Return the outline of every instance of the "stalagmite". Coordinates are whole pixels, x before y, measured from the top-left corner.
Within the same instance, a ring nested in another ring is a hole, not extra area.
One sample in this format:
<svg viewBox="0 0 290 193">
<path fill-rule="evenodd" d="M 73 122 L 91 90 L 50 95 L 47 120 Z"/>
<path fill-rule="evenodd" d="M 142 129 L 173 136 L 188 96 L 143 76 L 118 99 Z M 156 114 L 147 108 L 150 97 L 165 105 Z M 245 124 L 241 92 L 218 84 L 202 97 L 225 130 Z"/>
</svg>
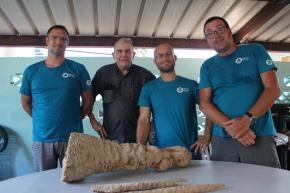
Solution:
<svg viewBox="0 0 290 193">
<path fill-rule="evenodd" d="M 99 139 L 89 135 L 78 133 L 71 133 L 69 140 L 66 155 L 63 160 L 62 177 L 62 181 L 70 182 L 80 180 L 90 175 L 98 173 L 122 170 L 138 170 L 148 168 L 153 168 L 159 171 L 164 171 L 173 166 L 174 165 L 181 167 L 186 167 L 190 162 L 192 156 L 190 152 L 185 148 L 178 146 L 168 148 L 160 149 L 154 146 L 146 146 L 134 143 L 127 143 L 121 144 L 108 140 Z"/>
<path fill-rule="evenodd" d="M 161 193 L 200 193 L 214 191 L 218 190 L 223 189 L 225 185 L 221 183 L 215 184 L 202 184 L 194 185 L 184 184 L 185 179 L 180 178 L 180 179 L 173 180 L 169 180 L 147 181 L 143 181 L 128 183 L 105 184 L 95 185 L 92 186 L 91 189 L 93 192 L 106 193 Z"/>
<path fill-rule="evenodd" d="M 180 178 L 178 179 L 172 180 L 168 180 L 148 181 L 143 181 L 128 183 L 105 184 L 96 185 L 92 185 L 91 190 L 94 192 L 111 193 L 115 193 L 132 191 L 143 190 L 147 190 L 159 188 L 171 187 L 180 185 L 179 183 L 184 181 L 184 179 Z"/>
<path fill-rule="evenodd" d="M 139 191 L 127 192 L 125 193 L 201 193 L 214 191 L 219 190 L 224 188 L 224 184 L 201 184 L 197 185 L 186 185 L 170 187 L 154 189 L 150 190 L 143 190 Z"/>
</svg>

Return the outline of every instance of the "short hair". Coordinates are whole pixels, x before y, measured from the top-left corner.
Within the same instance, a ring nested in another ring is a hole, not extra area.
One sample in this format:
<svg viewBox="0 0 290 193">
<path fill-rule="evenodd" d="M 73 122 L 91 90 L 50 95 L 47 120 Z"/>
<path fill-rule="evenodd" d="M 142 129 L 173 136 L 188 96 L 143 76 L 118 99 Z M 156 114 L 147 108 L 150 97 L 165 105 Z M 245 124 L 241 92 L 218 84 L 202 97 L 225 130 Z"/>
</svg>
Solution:
<svg viewBox="0 0 290 193">
<path fill-rule="evenodd" d="M 54 29 L 60 29 L 66 32 L 67 36 L 69 36 L 69 33 L 65 26 L 61 25 L 54 25 L 50 27 L 47 32 L 47 36 L 48 36 L 50 32 Z"/>
<path fill-rule="evenodd" d="M 154 59 L 156 59 L 156 54 L 157 50 L 161 45 L 166 47 L 170 49 L 171 50 L 172 50 L 173 55 L 174 53 L 174 49 L 171 44 L 164 42 L 166 43 L 161 43 L 158 45 L 157 46 L 154 50 Z"/>
<path fill-rule="evenodd" d="M 131 38 L 122 38 L 118 40 L 117 40 L 114 45 L 114 51 L 115 49 L 117 45 L 117 44 L 122 43 L 127 43 L 132 45 L 133 47 L 133 40 L 132 42 Z"/>
<path fill-rule="evenodd" d="M 209 23 L 215 20 L 222 20 L 224 23 L 226 27 L 226 28 L 230 28 L 228 22 L 222 17 L 216 16 L 212 16 L 214 17 L 210 17 L 209 20 L 208 18 L 204 24 L 204 26 L 203 30 L 205 34 L 205 26 Z"/>
</svg>

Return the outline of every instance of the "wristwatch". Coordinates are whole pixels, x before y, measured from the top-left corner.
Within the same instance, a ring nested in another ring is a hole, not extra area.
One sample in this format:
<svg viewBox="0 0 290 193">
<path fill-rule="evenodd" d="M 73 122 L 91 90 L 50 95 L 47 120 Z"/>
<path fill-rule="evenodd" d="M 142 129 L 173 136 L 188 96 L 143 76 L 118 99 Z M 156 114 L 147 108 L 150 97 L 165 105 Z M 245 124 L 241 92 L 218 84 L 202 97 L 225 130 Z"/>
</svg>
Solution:
<svg viewBox="0 0 290 193">
<path fill-rule="evenodd" d="M 257 119 L 257 117 L 253 115 L 249 112 L 246 112 L 246 115 L 249 117 L 250 121 L 250 125 L 252 125 L 256 123 Z"/>
</svg>

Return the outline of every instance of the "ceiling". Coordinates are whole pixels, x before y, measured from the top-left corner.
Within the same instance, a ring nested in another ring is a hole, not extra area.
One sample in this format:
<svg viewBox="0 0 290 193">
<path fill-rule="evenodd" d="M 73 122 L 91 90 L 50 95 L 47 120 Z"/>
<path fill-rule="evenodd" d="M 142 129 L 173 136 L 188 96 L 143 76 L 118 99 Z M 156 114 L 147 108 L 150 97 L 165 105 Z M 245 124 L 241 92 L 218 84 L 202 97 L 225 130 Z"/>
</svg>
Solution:
<svg viewBox="0 0 290 193">
<path fill-rule="evenodd" d="M 153 47 L 162 42 L 167 41 L 171 43 L 176 47 L 191 48 L 208 48 L 203 36 L 203 25 L 206 19 L 212 16 L 221 16 L 227 19 L 232 29 L 236 42 L 260 42 L 264 44 L 268 50 L 281 51 L 290 51 L 290 1 L 284 0 L 261 1 L 255 0 L 0 0 L 0 45 L 5 46 L 43 46 L 45 33 L 51 25 L 58 24 L 65 25 L 71 36 L 70 46 L 112 46 L 118 37 L 132 37 L 135 46 L 144 47 Z"/>
</svg>

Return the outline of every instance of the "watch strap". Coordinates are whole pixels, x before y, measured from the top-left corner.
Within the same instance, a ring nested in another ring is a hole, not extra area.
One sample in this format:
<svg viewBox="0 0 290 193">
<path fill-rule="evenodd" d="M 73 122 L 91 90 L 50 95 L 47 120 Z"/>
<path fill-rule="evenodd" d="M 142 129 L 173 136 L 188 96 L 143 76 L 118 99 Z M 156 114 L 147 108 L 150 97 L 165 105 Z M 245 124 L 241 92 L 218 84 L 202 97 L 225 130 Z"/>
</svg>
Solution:
<svg viewBox="0 0 290 193">
<path fill-rule="evenodd" d="M 246 112 L 245 114 L 251 119 L 253 116 L 250 112 Z"/>
<path fill-rule="evenodd" d="M 250 125 L 252 125 L 256 123 L 257 119 L 257 117 L 256 117 L 249 112 L 246 112 L 246 115 L 249 117 L 250 121 Z"/>
</svg>

